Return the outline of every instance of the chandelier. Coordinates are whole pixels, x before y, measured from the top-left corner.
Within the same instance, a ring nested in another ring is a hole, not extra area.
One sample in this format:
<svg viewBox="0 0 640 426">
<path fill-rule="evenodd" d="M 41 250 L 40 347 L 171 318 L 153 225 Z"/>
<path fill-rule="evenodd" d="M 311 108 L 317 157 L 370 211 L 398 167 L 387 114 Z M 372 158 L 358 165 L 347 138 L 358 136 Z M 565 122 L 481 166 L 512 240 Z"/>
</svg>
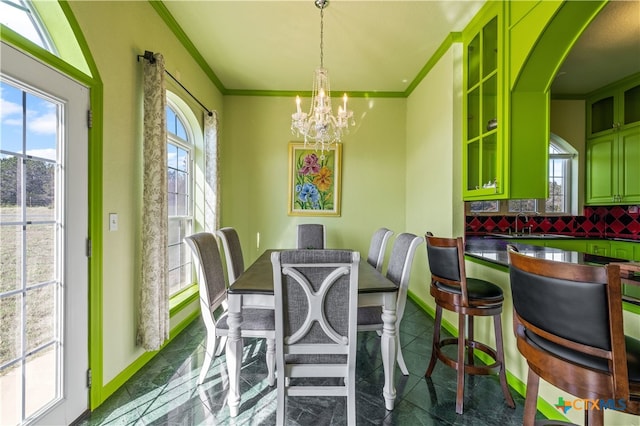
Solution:
<svg viewBox="0 0 640 426">
<path fill-rule="evenodd" d="M 353 112 L 347 109 L 347 97 L 346 92 L 342 99 L 342 104 L 338 108 L 337 115 L 333 116 L 328 72 L 323 65 L 323 30 L 324 8 L 328 6 L 329 0 L 314 0 L 315 5 L 320 9 L 320 67 L 315 70 L 310 108 L 309 113 L 302 112 L 300 96 L 296 96 L 297 111 L 292 116 L 291 131 L 297 137 L 304 137 L 305 146 L 308 144 L 323 151 L 327 149 L 333 144 L 341 141 L 343 134 L 348 133 L 349 126 L 354 126 Z"/>
</svg>

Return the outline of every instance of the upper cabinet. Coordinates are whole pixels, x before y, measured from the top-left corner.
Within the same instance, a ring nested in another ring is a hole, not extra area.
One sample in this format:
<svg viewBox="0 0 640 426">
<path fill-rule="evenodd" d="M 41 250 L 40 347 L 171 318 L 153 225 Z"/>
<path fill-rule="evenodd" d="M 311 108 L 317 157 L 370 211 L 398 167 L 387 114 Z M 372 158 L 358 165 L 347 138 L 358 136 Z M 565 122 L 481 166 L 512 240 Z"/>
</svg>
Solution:
<svg viewBox="0 0 640 426">
<path fill-rule="evenodd" d="M 640 75 L 636 75 L 617 84 L 598 91 L 589 97 L 587 103 L 587 130 L 586 187 L 586 203 L 600 205 L 640 203 L 640 168 L 638 164 L 640 157 Z"/>
<path fill-rule="evenodd" d="M 463 115 L 462 152 L 463 198 L 468 201 L 506 199 L 548 198 L 548 161 L 550 88 L 562 63 L 580 35 L 608 2 L 604 0 L 594 0 L 589 2 L 555 1 L 505 1 L 487 2 L 462 33 L 463 49 Z"/>
<path fill-rule="evenodd" d="M 634 76 L 630 82 L 623 83 L 614 87 L 599 91 L 595 94 L 590 96 L 587 103 L 587 110 L 588 134 L 590 137 L 603 134 L 615 132 L 640 125 L 640 76 Z"/>
<path fill-rule="evenodd" d="M 502 166 L 504 153 L 501 127 L 502 123 L 502 79 L 499 69 L 502 57 L 499 15 L 491 15 L 479 24 L 475 32 L 471 32 L 465 41 L 464 58 L 464 104 L 467 119 L 464 134 L 464 148 L 463 153 L 465 181 L 464 195 L 466 199 L 476 198 L 489 199 L 500 197 L 503 193 L 503 171 Z"/>
</svg>

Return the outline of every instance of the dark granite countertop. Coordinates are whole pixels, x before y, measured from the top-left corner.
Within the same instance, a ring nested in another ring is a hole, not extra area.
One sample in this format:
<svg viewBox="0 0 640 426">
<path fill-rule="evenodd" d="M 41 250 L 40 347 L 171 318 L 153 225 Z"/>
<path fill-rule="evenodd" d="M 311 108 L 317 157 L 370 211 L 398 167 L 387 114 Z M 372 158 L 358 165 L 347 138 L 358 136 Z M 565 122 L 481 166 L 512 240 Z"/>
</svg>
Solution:
<svg viewBox="0 0 640 426">
<path fill-rule="evenodd" d="M 562 262 L 592 265 L 603 265 L 614 262 L 629 263 L 629 261 L 620 259 L 573 251 L 569 251 L 555 248 L 518 243 L 512 240 L 503 238 L 468 237 L 465 240 L 465 255 L 474 258 L 497 265 L 508 269 L 508 260 L 507 245 L 512 244 L 522 253 L 531 256 Z M 630 262 L 636 270 L 621 274 L 622 282 L 636 288 L 640 285 L 640 273 L 637 268 L 640 262 Z M 632 290 L 633 294 L 623 288 L 623 300 L 640 307 L 640 299 L 636 291 Z"/>
<path fill-rule="evenodd" d="M 511 244 L 517 248 L 521 253 L 528 255 L 546 259 L 571 263 L 588 264 L 605 264 L 613 262 L 627 262 L 626 260 L 589 254 L 580 252 L 563 250 L 549 247 L 537 246 L 515 242 L 511 239 L 503 238 L 467 237 L 465 241 L 465 254 L 469 256 L 501 266 L 508 267 L 507 245 Z"/>
</svg>

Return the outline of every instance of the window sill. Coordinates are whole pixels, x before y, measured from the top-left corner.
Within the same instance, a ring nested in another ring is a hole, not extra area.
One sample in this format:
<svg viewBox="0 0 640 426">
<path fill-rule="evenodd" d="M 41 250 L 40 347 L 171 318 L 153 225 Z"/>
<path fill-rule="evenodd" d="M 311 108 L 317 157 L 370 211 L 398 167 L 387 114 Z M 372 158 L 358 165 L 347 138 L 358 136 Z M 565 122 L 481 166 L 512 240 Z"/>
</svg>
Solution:
<svg viewBox="0 0 640 426">
<path fill-rule="evenodd" d="M 198 288 L 198 284 L 194 282 L 194 284 L 186 288 L 172 296 L 171 295 L 169 303 L 170 309 L 170 317 L 180 311 L 186 306 L 191 303 L 198 298 L 199 293 Z"/>
</svg>

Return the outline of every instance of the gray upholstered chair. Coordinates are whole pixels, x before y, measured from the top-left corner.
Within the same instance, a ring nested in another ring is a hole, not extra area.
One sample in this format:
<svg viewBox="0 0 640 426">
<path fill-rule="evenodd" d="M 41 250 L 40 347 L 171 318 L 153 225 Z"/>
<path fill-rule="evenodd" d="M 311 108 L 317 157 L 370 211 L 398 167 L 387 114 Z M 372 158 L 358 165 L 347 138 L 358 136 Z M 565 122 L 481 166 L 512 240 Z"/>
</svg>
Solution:
<svg viewBox="0 0 640 426">
<path fill-rule="evenodd" d="M 207 332 L 207 340 L 205 357 L 197 383 L 202 384 L 213 359 L 216 355 L 216 349 L 219 344 L 220 336 L 228 336 L 228 330 L 226 306 L 226 286 L 221 258 L 215 236 L 211 233 L 204 232 L 185 237 L 185 241 L 191 249 L 198 274 L 199 291 L 201 312 Z M 243 317 L 241 328 L 241 337 L 257 337 L 267 339 L 267 355 L 268 379 L 270 386 L 275 383 L 274 367 L 275 363 L 275 321 L 273 309 L 243 309 L 242 313 Z"/>
<path fill-rule="evenodd" d="M 402 233 L 395 239 L 386 274 L 386 277 L 398 285 L 398 292 L 396 306 L 396 333 L 397 359 L 398 365 L 405 376 L 409 374 L 403 356 L 401 348 L 399 328 L 403 316 L 414 255 L 417 248 L 423 241 L 422 238 L 410 233 Z M 358 331 L 377 331 L 380 335 L 383 328 L 382 313 L 382 309 L 379 305 L 374 307 L 364 307 L 358 308 Z"/>
<path fill-rule="evenodd" d="M 357 332 L 356 322 L 357 314 L 359 253 L 347 250 L 288 250 L 272 253 L 276 313 L 277 381 L 277 425 L 283 425 L 286 417 L 286 400 L 288 396 L 325 396 L 330 395 L 347 397 L 347 424 L 356 425 L 355 400 L 355 367 Z M 312 378 L 298 382 L 295 378 Z"/>
<path fill-rule="evenodd" d="M 372 236 L 368 253 L 367 262 L 373 266 L 379 271 L 382 271 L 383 264 L 386 248 L 387 242 L 393 233 L 394 232 L 386 228 L 380 228 Z"/>
<path fill-rule="evenodd" d="M 299 224 L 297 227 L 297 249 L 324 249 L 326 241 L 325 226 L 322 224 Z"/>
<path fill-rule="evenodd" d="M 235 229 L 231 227 L 225 227 L 216 231 L 216 235 L 221 239 L 227 266 L 228 284 L 229 285 L 233 284 L 240 275 L 240 274 L 244 272 L 244 261 L 240 241 L 237 233 Z"/>
<path fill-rule="evenodd" d="M 523 425 L 530 426 L 536 425 L 537 397 L 540 378 L 556 387 L 582 399 L 602 402 L 597 409 L 585 409 L 585 425 L 604 425 L 604 407 L 621 410 L 636 415 L 640 414 L 640 340 L 624 335 L 621 288 L 621 271 L 628 267 L 633 268 L 632 264 L 612 264 L 605 266 L 593 266 L 560 262 L 527 256 L 519 253 L 509 247 L 510 276 L 514 313 L 514 328 L 518 349 L 527 361 L 529 369 L 528 373 Z"/>
</svg>

